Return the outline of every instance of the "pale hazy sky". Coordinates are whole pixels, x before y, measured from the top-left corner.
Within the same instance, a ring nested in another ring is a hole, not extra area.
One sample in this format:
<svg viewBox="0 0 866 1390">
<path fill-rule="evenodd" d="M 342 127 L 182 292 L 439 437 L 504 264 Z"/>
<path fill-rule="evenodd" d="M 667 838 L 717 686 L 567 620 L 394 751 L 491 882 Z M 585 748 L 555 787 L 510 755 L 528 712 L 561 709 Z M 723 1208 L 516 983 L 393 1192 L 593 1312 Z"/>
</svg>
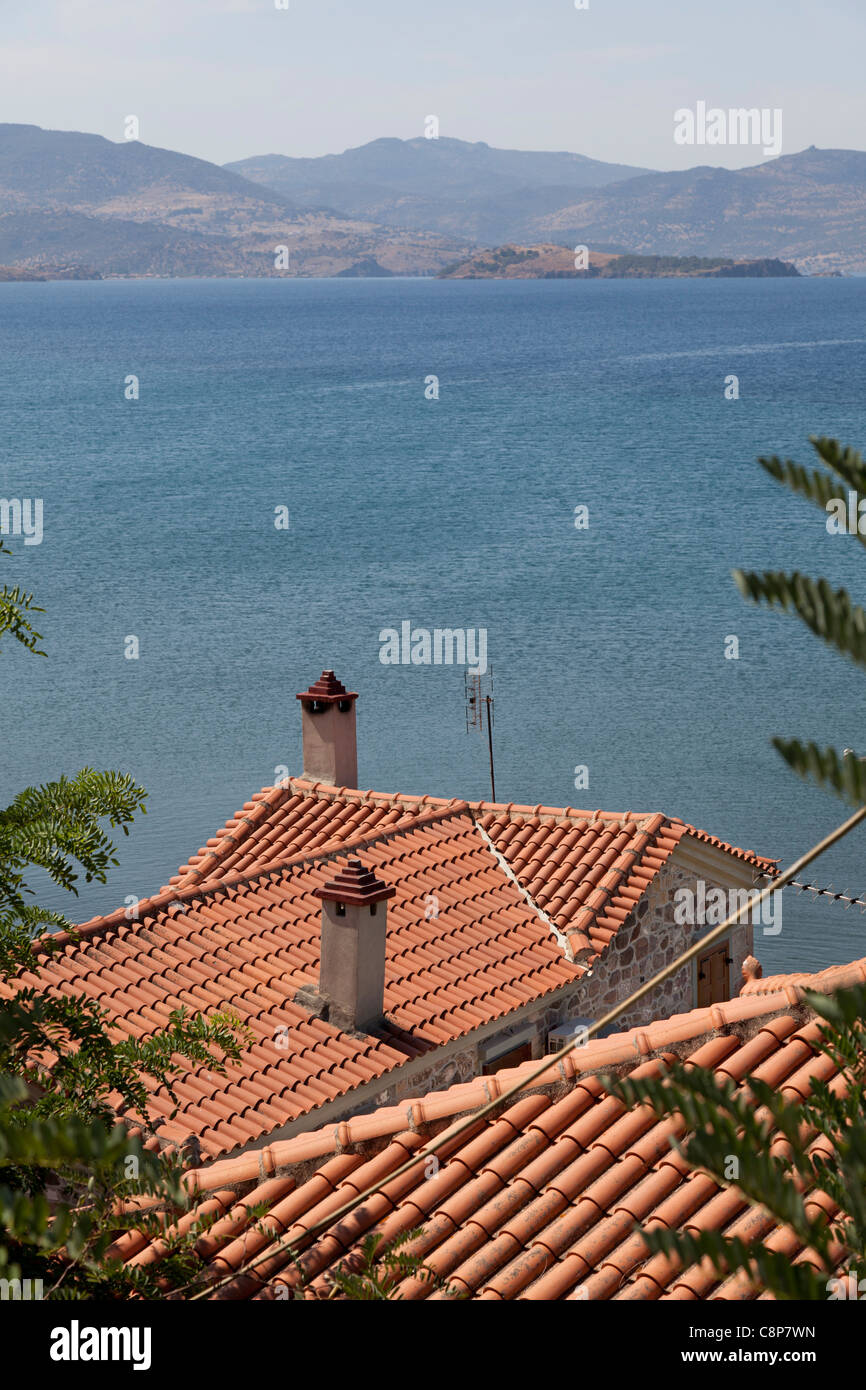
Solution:
<svg viewBox="0 0 866 1390">
<path fill-rule="evenodd" d="M 656 168 L 680 168 L 704 162 L 736 167 L 761 162 L 761 151 L 748 147 L 684 148 L 673 143 L 673 110 L 704 100 L 711 106 L 783 109 L 783 154 L 808 146 L 866 148 L 866 95 L 861 70 L 866 47 L 866 0 L 589 0 L 589 9 L 577 11 L 573 0 L 289 0 L 289 10 L 276 10 L 275 0 L 0 0 L 0 120 L 123 137 L 124 117 L 138 115 L 142 141 L 223 162 L 265 152 L 318 156 L 384 136 L 422 135 L 426 115 L 438 115 L 441 134 L 503 147 L 570 150 L 595 157 Z"/>
</svg>

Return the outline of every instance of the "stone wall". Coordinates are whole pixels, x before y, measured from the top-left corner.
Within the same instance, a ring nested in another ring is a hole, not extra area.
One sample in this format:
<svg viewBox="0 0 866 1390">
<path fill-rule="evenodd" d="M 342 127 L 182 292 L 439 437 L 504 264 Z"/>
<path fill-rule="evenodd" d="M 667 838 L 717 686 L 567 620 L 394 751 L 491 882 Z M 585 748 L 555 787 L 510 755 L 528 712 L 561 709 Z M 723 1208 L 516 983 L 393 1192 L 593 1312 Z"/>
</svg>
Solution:
<svg viewBox="0 0 866 1390">
<path fill-rule="evenodd" d="M 630 916 L 616 933 L 604 955 L 595 964 L 585 986 L 586 1013 L 597 1019 L 672 961 L 710 929 L 709 924 L 682 925 L 675 920 L 675 893 L 680 887 L 695 890 L 697 875 L 668 862 Z M 687 1012 L 698 1005 L 695 987 L 696 965 L 691 961 L 616 1020 L 616 1032 L 678 1013 Z M 743 961 L 752 951 L 752 926 L 747 923 L 737 925 L 726 936 L 732 961 L 729 978 L 731 997 L 738 993 Z M 729 885 L 704 876 L 707 889 L 720 888 L 727 893 Z"/>
<path fill-rule="evenodd" d="M 395 1078 L 395 1083 L 383 1093 L 387 1098 L 377 1101 L 383 1105 L 396 1104 L 406 1098 L 444 1089 L 473 1079 L 479 1071 L 477 1046 L 469 1046 L 460 1052 L 444 1058 L 436 1052 L 432 1053 L 430 1065 L 408 1081 Z"/>
</svg>

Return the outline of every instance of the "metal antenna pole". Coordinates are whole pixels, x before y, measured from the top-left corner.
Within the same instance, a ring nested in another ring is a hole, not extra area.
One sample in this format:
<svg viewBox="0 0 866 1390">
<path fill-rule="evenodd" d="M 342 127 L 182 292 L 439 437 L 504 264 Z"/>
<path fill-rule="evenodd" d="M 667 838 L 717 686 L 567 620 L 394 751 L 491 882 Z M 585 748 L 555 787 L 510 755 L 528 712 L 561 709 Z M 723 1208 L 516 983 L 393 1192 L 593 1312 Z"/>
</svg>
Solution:
<svg viewBox="0 0 866 1390">
<path fill-rule="evenodd" d="M 485 698 L 485 702 L 487 709 L 487 723 L 489 754 L 491 785 L 491 801 L 496 802 L 493 747 L 492 728 L 493 721 L 492 716 L 492 697 L 488 694 Z"/>
<path fill-rule="evenodd" d="M 464 677 L 466 706 L 465 711 L 467 733 L 473 730 L 483 733 L 486 721 L 487 730 L 491 784 L 491 800 L 496 801 L 493 743 L 494 706 L 493 687 L 493 674 L 491 669 L 489 673 L 489 690 L 485 693 L 483 689 L 483 677 L 479 674 L 471 675 L 467 672 Z"/>
</svg>

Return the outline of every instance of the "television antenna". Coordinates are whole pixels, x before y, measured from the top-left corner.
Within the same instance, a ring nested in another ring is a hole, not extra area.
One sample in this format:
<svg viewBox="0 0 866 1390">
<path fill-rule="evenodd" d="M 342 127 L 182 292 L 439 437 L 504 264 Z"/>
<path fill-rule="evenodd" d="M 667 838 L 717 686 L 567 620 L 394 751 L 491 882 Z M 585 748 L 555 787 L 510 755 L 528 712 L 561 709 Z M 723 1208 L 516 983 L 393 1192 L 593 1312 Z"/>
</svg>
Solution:
<svg viewBox="0 0 866 1390">
<path fill-rule="evenodd" d="M 494 704 L 493 687 L 493 674 L 492 667 L 486 675 L 465 673 L 465 705 L 466 733 L 476 731 L 482 734 L 486 729 L 488 741 L 491 786 L 491 800 L 496 802 L 493 745 Z"/>
</svg>

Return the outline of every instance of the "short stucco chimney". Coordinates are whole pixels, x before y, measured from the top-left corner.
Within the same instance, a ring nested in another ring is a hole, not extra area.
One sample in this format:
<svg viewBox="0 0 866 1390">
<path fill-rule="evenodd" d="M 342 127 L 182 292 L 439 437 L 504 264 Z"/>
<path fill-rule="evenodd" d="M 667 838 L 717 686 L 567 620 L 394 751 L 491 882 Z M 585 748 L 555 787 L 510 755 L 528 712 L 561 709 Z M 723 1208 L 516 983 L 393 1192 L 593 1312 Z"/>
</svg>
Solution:
<svg viewBox="0 0 866 1390">
<path fill-rule="evenodd" d="M 328 1021 L 346 1030 L 366 1031 L 381 1020 L 384 1010 L 385 961 L 387 908 L 384 901 L 394 896 L 396 889 L 383 883 L 355 857 L 333 879 L 314 892 L 322 901 L 321 958 L 318 995 L 328 1006 Z"/>
<path fill-rule="evenodd" d="M 347 691 L 332 670 L 325 670 L 318 681 L 306 691 L 297 695 L 302 707 L 303 775 L 310 780 L 323 782 L 339 787 L 357 788 L 357 749 L 355 703 L 358 693 Z"/>
</svg>

